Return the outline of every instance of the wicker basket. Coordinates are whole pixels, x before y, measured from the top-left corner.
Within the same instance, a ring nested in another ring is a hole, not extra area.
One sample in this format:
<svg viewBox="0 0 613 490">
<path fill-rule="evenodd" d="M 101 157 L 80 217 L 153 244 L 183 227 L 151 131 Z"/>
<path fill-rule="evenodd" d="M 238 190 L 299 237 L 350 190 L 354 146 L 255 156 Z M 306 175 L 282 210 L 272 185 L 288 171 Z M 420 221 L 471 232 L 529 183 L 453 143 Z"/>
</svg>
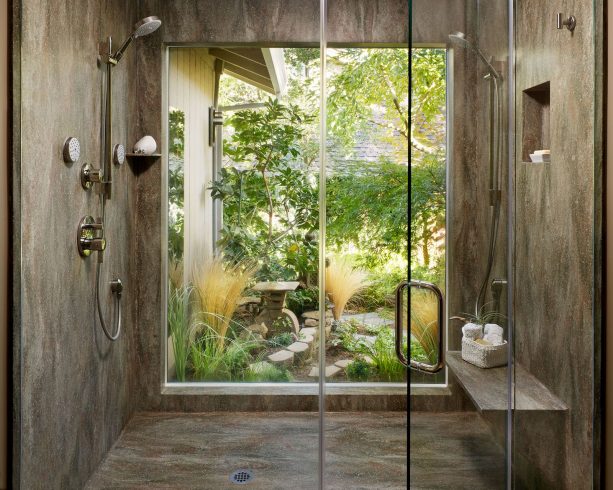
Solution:
<svg viewBox="0 0 613 490">
<path fill-rule="evenodd" d="M 507 341 L 500 345 L 482 345 L 470 339 L 464 338 L 462 340 L 462 359 L 467 362 L 481 368 L 491 368 L 507 365 L 508 345 Z"/>
</svg>

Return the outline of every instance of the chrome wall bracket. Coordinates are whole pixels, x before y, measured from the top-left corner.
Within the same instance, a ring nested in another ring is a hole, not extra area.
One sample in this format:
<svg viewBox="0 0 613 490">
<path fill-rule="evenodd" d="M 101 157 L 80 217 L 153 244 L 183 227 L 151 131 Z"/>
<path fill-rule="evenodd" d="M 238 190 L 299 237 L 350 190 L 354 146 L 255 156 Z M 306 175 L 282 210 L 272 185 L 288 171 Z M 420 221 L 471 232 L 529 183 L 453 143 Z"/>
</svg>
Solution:
<svg viewBox="0 0 613 490">
<path fill-rule="evenodd" d="M 557 13 L 556 23 L 557 29 L 563 29 L 565 26 L 569 31 L 573 32 L 576 27 L 576 18 L 572 15 L 565 19 L 563 13 Z"/>
<path fill-rule="evenodd" d="M 103 224 L 100 218 L 96 220 L 91 216 L 84 216 L 79 223 L 77 233 L 77 248 L 81 257 L 89 257 L 93 251 L 103 252 L 106 247 L 106 242 L 103 236 Z"/>
<path fill-rule="evenodd" d="M 90 190 L 94 183 L 101 183 L 103 179 L 103 173 L 102 169 L 94 169 L 89 163 L 85 163 L 81 169 L 80 176 L 81 186 L 86 190 Z"/>
</svg>

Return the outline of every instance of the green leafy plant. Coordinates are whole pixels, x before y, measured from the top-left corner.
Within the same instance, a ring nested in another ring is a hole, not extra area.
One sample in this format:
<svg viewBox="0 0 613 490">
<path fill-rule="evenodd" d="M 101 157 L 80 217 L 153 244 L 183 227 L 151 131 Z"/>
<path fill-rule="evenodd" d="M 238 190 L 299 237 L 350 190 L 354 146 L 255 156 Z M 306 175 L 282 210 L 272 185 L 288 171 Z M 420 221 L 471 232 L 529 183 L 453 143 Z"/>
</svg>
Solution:
<svg viewBox="0 0 613 490">
<path fill-rule="evenodd" d="M 354 352 L 358 350 L 359 346 L 359 341 L 357 335 L 358 333 L 359 323 L 353 320 L 349 320 L 345 321 L 341 321 L 334 332 L 335 336 L 331 341 L 332 345 L 336 346 L 340 345 L 346 350 L 350 352 Z"/>
<path fill-rule="evenodd" d="M 361 359 L 356 359 L 351 363 L 347 366 L 346 371 L 347 376 L 350 380 L 355 381 L 365 381 L 369 378 L 370 374 L 370 368 L 369 364 L 365 361 Z"/>
<path fill-rule="evenodd" d="M 275 336 L 268 340 L 268 344 L 273 347 L 285 347 L 290 345 L 295 341 L 293 336 L 290 332 L 286 332 Z"/>
<path fill-rule="evenodd" d="M 210 336 L 202 335 L 191 344 L 191 357 L 195 379 L 199 381 L 240 381 L 244 377 L 244 372 L 252 358 L 251 351 L 257 346 L 257 342 L 250 340 L 235 339 L 229 340 L 223 349 L 219 347 L 219 342 L 215 339 L 216 333 L 210 329 Z"/>
<path fill-rule="evenodd" d="M 360 341 L 358 350 L 363 354 L 369 356 L 372 360 L 380 379 L 384 381 L 403 381 L 406 376 L 406 367 L 397 360 L 395 349 L 395 343 L 394 334 L 390 328 L 381 328 L 373 342 L 366 340 Z"/>
<path fill-rule="evenodd" d="M 171 288 L 170 295 L 168 301 L 168 324 L 173 350 L 177 380 L 181 381 L 185 381 L 186 377 L 186 368 L 188 363 L 190 351 L 189 328 L 190 321 L 188 309 L 191 292 L 191 288 L 187 287 L 181 288 Z"/>
<path fill-rule="evenodd" d="M 459 319 L 468 322 L 474 323 L 478 325 L 484 325 L 488 323 L 498 323 L 503 322 L 506 317 L 502 314 L 498 312 L 489 310 L 491 303 L 486 303 L 474 314 L 467 313 L 463 313 L 461 317 L 453 317 L 453 319 Z"/>
</svg>

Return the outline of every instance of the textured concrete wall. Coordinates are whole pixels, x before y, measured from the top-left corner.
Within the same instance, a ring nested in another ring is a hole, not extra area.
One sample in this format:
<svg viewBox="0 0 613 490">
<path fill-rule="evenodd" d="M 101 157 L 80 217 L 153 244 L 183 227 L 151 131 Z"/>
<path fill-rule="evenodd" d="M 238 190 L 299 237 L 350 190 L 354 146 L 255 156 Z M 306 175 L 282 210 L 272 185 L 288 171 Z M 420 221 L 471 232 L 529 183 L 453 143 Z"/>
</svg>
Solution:
<svg viewBox="0 0 613 490">
<path fill-rule="evenodd" d="M 161 141 L 162 108 L 161 104 L 162 42 L 169 43 L 221 44 L 225 43 L 269 45 L 319 45 L 319 0 L 279 0 L 275 1 L 253 0 L 233 0 L 225 2 L 184 0 L 165 2 L 158 0 L 141 0 L 140 15 L 158 15 L 163 21 L 160 37 L 144 38 L 138 46 L 137 69 L 142 110 L 138 114 L 138 132 L 150 135 Z M 161 165 L 155 165 L 139 176 L 136 183 L 137 194 L 137 250 L 138 304 L 137 321 L 139 328 L 133 332 L 135 347 L 133 389 L 139 395 L 135 405 L 139 409 L 166 409 L 205 410 L 231 407 L 245 409 L 288 408 L 312 407 L 308 399 L 301 405 L 287 396 L 257 397 L 242 397 L 239 406 L 234 398 L 219 396 L 160 396 L 161 351 L 160 338 L 162 330 L 161 291 Z M 329 14 L 329 42 L 366 44 L 379 43 L 389 45 L 408 44 L 408 4 L 405 0 L 339 1 L 330 2 Z M 391 399 L 379 406 L 399 406 L 399 400 Z M 366 401 L 366 406 L 375 407 Z"/>
<path fill-rule="evenodd" d="M 590 0 L 576 0 L 562 10 L 544 0 L 522 0 L 517 3 L 516 127 L 515 198 L 515 358 L 570 407 L 561 431 L 559 421 L 536 424 L 532 416 L 517 417 L 514 438 L 518 468 L 526 467 L 516 475 L 528 478 L 518 483 L 532 487 L 536 485 L 558 488 L 592 488 L 593 433 L 594 329 L 594 204 L 596 184 L 595 177 L 595 91 L 594 6 Z M 550 121 L 551 163 L 536 165 L 522 162 L 521 144 L 523 127 L 522 91 L 548 81 L 551 85 Z M 561 11 L 577 16 L 577 27 L 574 33 L 555 29 L 555 14 Z"/>
<path fill-rule="evenodd" d="M 95 191 L 86 192 L 80 187 L 79 174 L 81 163 L 88 162 L 100 167 L 101 91 L 102 72 L 97 66 L 97 43 L 110 34 L 119 42 L 128 35 L 136 18 L 135 4 L 116 0 L 105 2 L 86 2 L 74 0 L 24 0 L 16 3 L 21 9 L 21 24 L 16 26 L 16 54 L 21 49 L 21 79 L 16 87 L 21 93 L 21 172 L 15 185 L 21 197 L 21 231 L 15 238 L 21 251 L 20 297 L 22 322 L 15 327 L 22 347 L 15 370 L 15 381 L 20 388 L 21 446 L 21 475 L 14 483 L 22 488 L 80 488 L 118 436 L 131 412 L 128 380 L 130 333 L 134 326 L 131 307 L 124 310 L 124 333 L 117 343 L 108 342 L 94 316 L 95 258 L 81 259 L 76 250 L 76 226 L 84 215 L 100 216 L 99 196 Z M 132 191 L 135 179 L 126 165 L 114 172 L 114 196 L 107 206 L 106 223 L 108 243 L 103 271 L 104 285 L 112 277 L 120 276 L 125 282 L 124 303 L 133 303 L 136 298 L 131 265 L 133 234 Z M 114 70 L 114 111 L 113 140 L 127 144 L 134 141 L 130 131 L 135 82 L 127 76 L 135 61 L 132 50 Z M 70 166 L 62 161 L 62 143 L 68 135 L 81 140 L 81 161 Z M 110 315 L 110 295 L 103 295 L 107 319 Z"/>
</svg>

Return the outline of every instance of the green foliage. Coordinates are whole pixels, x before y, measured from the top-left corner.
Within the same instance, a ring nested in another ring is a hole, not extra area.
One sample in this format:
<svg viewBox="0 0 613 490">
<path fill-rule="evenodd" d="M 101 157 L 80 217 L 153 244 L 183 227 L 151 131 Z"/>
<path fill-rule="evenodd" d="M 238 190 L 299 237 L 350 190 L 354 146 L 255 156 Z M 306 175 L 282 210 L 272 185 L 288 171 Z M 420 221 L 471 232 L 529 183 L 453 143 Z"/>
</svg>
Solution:
<svg viewBox="0 0 613 490">
<path fill-rule="evenodd" d="M 186 377 L 186 369 L 189 358 L 190 351 L 189 340 L 189 318 L 188 305 L 191 292 L 191 288 L 171 288 L 168 304 L 168 325 L 171 338 L 174 356 L 177 381 L 185 381 Z"/>
<path fill-rule="evenodd" d="M 388 327 L 379 328 L 374 342 L 363 340 L 358 343 L 359 346 L 357 350 L 362 354 L 367 355 L 371 358 L 376 369 L 379 377 L 382 381 L 387 381 L 391 382 L 398 381 L 403 381 L 406 377 L 406 367 L 398 361 L 395 351 L 395 343 L 394 332 Z"/>
<path fill-rule="evenodd" d="M 410 346 L 411 351 L 410 352 L 410 358 L 418 362 L 424 362 L 428 363 L 432 362 L 429 355 L 426 352 L 422 346 L 417 340 L 411 339 Z"/>
<path fill-rule="evenodd" d="M 205 336 L 203 335 L 194 341 L 191 346 L 191 357 L 195 381 L 238 381 L 242 380 L 246 368 L 253 359 L 251 353 L 258 343 L 251 340 L 233 339 L 228 341 L 224 348 L 220 348 L 218 342 L 211 336 Z"/>
<path fill-rule="evenodd" d="M 286 307 L 295 313 L 299 317 L 306 311 L 311 311 L 318 310 L 319 298 L 319 290 L 316 286 L 311 288 L 301 289 L 296 289 L 298 290 L 288 292 L 286 296 Z"/>
<path fill-rule="evenodd" d="M 285 347 L 290 345 L 295 341 L 293 336 L 290 332 L 286 332 L 275 336 L 268 340 L 268 344 L 273 347 Z"/>
<path fill-rule="evenodd" d="M 408 166 L 383 161 L 378 163 L 362 163 L 355 165 L 349 165 L 341 171 L 332 174 L 327 183 L 327 239 L 330 244 L 339 248 L 348 243 L 352 243 L 359 249 L 363 264 L 372 268 L 389 260 L 393 254 L 399 254 L 406 259 L 408 255 L 407 246 L 408 224 L 407 215 L 409 190 Z"/>
<path fill-rule="evenodd" d="M 409 134 L 408 81 L 409 57 L 407 49 L 338 49 L 335 54 L 329 57 L 329 64 L 332 70 L 337 66 L 336 73 L 330 80 L 330 94 L 328 98 L 328 108 L 329 130 L 336 139 L 347 147 L 352 146 L 359 131 L 364 129 L 370 124 L 375 124 L 385 129 L 389 138 L 396 138 L 399 134 L 404 140 L 406 144 Z M 372 106 L 379 106 L 383 111 L 379 118 L 373 116 Z"/>
<path fill-rule="evenodd" d="M 357 359 L 347 366 L 346 371 L 347 377 L 352 381 L 367 381 L 370 375 L 370 368 L 369 364 L 365 361 L 361 359 Z"/>
<path fill-rule="evenodd" d="M 177 263 L 183 259 L 184 237 L 184 139 L 185 117 L 184 112 L 177 109 L 171 109 L 169 112 L 169 149 L 168 192 L 169 205 L 168 238 L 169 258 Z"/>
<path fill-rule="evenodd" d="M 279 368 L 265 361 L 261 361 L 251 366 L 245 373 L 244 381 L 253 382 L 291 382 L 293 378 L 290 372 L 286 369 Z"/>
<path fill-rule="evenodd" d="M 361 344 L 356 336 L 358 334 L 360 323 L 354 320 L 348 320 L 339 322 L 335 331 L 336 338 L 333 338 L 331 342 L 335 347 L 339 345 L 349 352 L 358 352 Z"/>
<path fill-rule="evenodd" d="M 317 204 L 318 200 L 317 182 L 300 161 L 302 152 L 300 144 L 304 135 L 303 125 L 308 124 L 311 118 L 294 105 L 285 105 L 269 98 L 264 109 L 237 112 L 228 122 L 234 129 L 231 139 L 225 142 L 225 153 L 236 163 L 235 167 L 223 169 L 219 180 L 211 184 L 212 197 L 224 201 L 224 226 L 219 244 L 223 246 L 226 258 L 233 261 L 246 257 L 256 258 L 261 266 L 258 278 L 271 280 L 287 278 L 304 277 L 317 270 L 317 245 L 311 236 L 318 228 Z"/>
</svg>

